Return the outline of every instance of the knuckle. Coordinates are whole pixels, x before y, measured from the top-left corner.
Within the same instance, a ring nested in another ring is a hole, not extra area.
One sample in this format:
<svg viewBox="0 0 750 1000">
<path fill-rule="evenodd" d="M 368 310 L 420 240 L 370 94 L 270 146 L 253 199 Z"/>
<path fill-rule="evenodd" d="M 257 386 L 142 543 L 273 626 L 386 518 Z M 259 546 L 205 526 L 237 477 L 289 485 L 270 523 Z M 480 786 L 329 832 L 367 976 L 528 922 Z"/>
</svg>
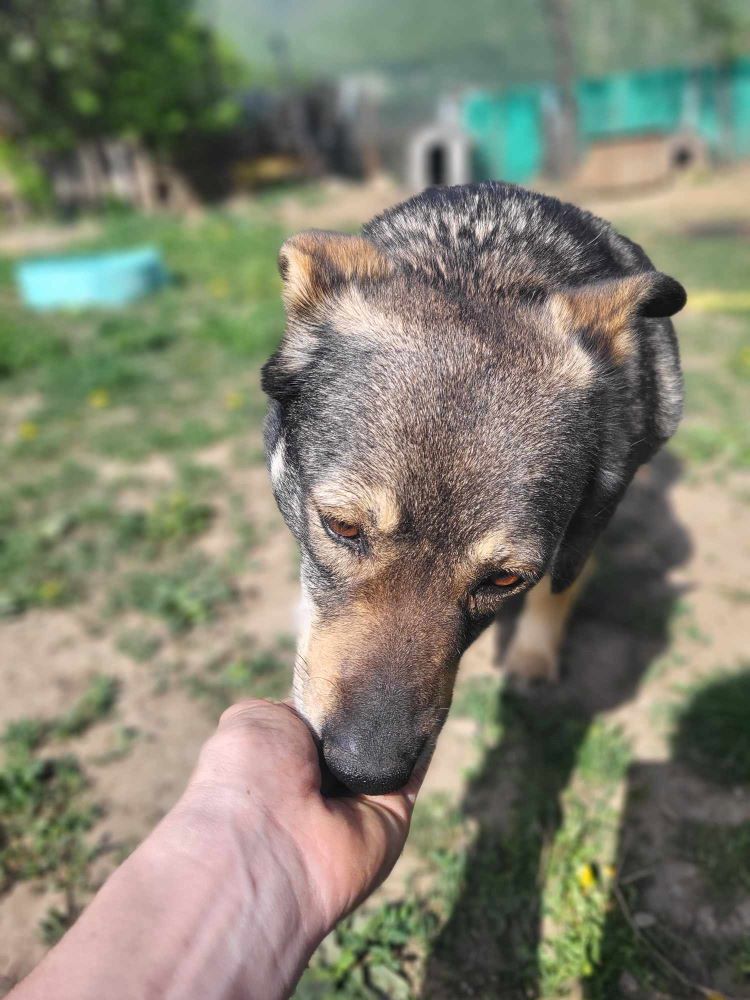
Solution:
<svg viewBox="0 0 750 1000">
<path fill-rule="evenodd" d="M 270 702 L 259 699 L 246 699 L 230 706 L 222 712 L 219 721 L 219 729 L 241 723 L 246 723 L 258 719 L 261 714 L 267 712 L 272 706 Z"/>
</svg>

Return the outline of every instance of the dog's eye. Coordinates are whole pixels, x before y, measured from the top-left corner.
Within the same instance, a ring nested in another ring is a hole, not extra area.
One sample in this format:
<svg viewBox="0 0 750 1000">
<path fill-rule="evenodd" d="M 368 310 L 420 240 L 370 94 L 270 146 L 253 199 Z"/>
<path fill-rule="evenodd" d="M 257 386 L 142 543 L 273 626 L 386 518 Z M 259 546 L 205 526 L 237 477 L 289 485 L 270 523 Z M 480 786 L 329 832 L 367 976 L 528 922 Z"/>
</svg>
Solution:
<svg viewBox="0 0 750 1000">
<path fill-rule="evenodd" d="M 493 586 L 499 588 L 508 588 L 513 586 L 518 583 L 521 579 L 520 575 L 508 572 L 509 573 L 500 573 L 493 576 L 488 579 L 488 583 Z"/>
<path fill-rule="evenodd" d="M 334 535 L 346 540 L 352 541 L 357 540 L 360 536 L 360 530 L 356 525 L 334 518 L 324 518 L 324 522 L 329 531 Z"/>
</svg>

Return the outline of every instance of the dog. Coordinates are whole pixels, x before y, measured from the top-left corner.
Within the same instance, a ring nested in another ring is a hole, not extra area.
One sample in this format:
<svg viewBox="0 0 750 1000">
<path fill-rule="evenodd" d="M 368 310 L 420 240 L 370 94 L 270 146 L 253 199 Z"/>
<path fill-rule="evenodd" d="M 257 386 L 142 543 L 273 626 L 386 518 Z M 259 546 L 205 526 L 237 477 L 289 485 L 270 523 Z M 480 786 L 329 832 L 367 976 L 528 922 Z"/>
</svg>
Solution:
<svg viewBox="0 0 750 1000">
<path fill-rule="evenodd" d="M 270 400 L 263 437 L 275 499 L 301 550 L 302 624 L 293 688 L 296 706 L 316 734 L 327 769 L 353 793 L 381 794 L 401 788 L 432 748 L 447 713 L 460 656 L 510 598 L 528 592 L 507 657 L 507 671 L 522 681 L 555 681 L 566 623 L 590 553 L 636 471 L 673 434 L 681 417 L 682 387 L 677 341 L 670 319 L 687 301 L 683 285 L 655 269 L 643 250 L 604 221 L 570 204 L 508 184 L 492 182 L 427 190 L 366 223 L 360 236 L 311 230 L 286 240 L 278 254 L 287 321 L 280 347 L 262 369 L 262 385 Z"/>
</svg>

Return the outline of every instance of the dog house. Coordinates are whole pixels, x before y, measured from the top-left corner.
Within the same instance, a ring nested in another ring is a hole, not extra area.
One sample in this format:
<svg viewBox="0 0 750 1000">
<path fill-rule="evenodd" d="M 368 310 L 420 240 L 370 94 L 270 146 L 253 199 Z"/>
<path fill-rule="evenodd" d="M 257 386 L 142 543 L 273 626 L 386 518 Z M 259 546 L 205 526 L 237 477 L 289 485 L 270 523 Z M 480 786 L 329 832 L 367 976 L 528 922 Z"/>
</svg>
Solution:
<svg viewBox="0 0 750 1000">
<path fill-rule="evenodd" d="M 461 128 L 455 125 L 434 124 L 421 129 L 412 136 L 407 149 L 407 181 L 411 189 L 416 191 L 431 186 L 466 184 L 471 181 L 471 150 L 469 137 Z"/>
</svg>

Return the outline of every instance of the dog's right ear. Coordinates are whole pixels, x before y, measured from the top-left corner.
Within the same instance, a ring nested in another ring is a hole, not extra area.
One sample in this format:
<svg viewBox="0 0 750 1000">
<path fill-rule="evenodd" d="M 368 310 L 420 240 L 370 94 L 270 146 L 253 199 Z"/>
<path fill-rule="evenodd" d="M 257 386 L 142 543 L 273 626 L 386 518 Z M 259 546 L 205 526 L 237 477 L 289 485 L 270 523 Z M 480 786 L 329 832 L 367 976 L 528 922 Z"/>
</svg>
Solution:
<svg viewBox="0 0 750 1000">
<path fill-rule="evenodd" d="M 284 284 L 283 297 L 289 316 L 304 316 L 314 310 L 323 299 L 345 284 L 377 280 L 388 276 L 394 268 L 387 257 L 370 241 L 360 236 L 352 236 L 333 232 L 309 231 L 290 238 L 282 245 L 277 261 Z"/>
<path fill-rule="evenodd" d="M 326 298 L 333 296 L 347 284 L 363 284 L 381 280 L 393 272 L 393 264 L 372 242 L 362 237 L 332 232 L 308 231 L 291 238 L 282 245 L 278 259 L 279 268 L 283 282 L 283 296 L 288 320 L 287 329 L 280 347 L 263 368 L 261 383 L 265 392 L 280 402 L 292 399 L 301 387 L 320 335 L 320 323 L 325 319 L 319 308 Z"/>
</svg>

